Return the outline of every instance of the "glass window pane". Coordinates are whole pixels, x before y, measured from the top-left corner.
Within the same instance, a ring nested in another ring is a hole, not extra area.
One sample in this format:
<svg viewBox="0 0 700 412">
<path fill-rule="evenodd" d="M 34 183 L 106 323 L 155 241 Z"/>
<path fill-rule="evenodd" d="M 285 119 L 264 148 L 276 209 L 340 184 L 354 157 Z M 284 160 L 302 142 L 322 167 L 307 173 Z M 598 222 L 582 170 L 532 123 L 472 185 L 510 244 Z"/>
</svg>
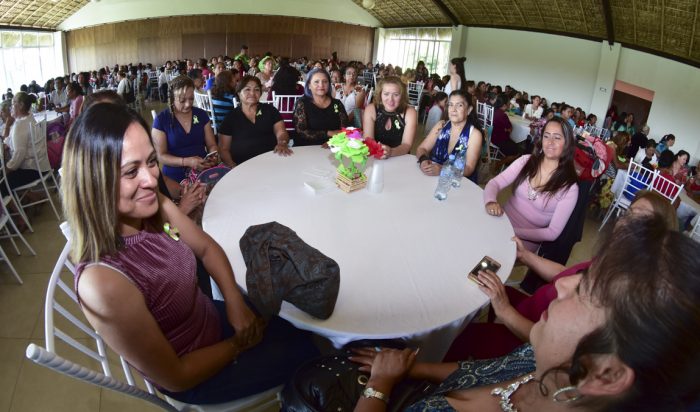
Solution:
<svg viewBox="0 0 700 412">
<path fill-rule="evenodd" d="M 36 33 L 26 33 L 26 32 L 22 34 L 22 46 L 25 47 L 37 47 L 38 45 L 38 37 Z"/>
<path fill-rule="evenodd" d="M 53 34 L 49 33 L 42 33 L 38 35 L 38 42 L 40 47 L 52 47 L 53 45 Z"/>
<path fill-rule="evenodd" d="M 21 35 L 19 32 L 2 32 L 1 36 L 2 38 L 2 42 L 3 48 L 7 48 L 20 47 Z"/>
</svg>

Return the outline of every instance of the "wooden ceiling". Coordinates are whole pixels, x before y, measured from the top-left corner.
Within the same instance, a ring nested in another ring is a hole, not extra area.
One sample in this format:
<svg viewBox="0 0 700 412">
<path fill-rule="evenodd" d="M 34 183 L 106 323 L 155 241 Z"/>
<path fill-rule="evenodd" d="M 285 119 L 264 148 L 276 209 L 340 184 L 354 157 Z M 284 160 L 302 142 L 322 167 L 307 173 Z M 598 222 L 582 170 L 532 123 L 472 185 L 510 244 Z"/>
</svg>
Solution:
<svg viewBox="0 0 700 412">
<path fill-rule="evenodd" d="M 657 54 L 700 67 L 700 30 L 697 25 L 700 0 L 375 0 L 375 7 L 367 11 L 386 27 L 441 26 L 459 25 L 530 30 L 567 35 L 597 40 L 607 40 L 619 42 L 626 46 Z M 0 27 L 22 27 L 55 30 L 59 24 L 86 4 L 89 0 L 0 0 Z M 362 8 L 362 0 L 352 1 Z"/>
<path fill-rule="evenodd" d="M 700 67 L 700 29 L 698 23 L 700 0 L 422 0 L 375 0 L 375 7 L 367 11 L 380 21 L 384 27 L 406 27 L 428 25 L 462 25 L 476 27 L 490 27 L 529 30 L 574 36 L 595 40 L 608 40 L 621 43 L 625 46 L 660 55 Z M 362 6 L 362 0 L 353 0 L 357 5 Z"/>
</svg>

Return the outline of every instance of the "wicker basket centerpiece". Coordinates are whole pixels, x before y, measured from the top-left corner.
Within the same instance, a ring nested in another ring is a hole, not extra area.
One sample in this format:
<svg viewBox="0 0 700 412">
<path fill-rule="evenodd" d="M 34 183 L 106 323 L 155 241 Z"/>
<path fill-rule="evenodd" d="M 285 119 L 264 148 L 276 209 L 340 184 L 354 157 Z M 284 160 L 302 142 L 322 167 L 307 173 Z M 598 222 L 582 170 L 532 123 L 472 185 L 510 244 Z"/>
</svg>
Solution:
<svg viewBox="0 0 700 412">
<path fill-rule="evenodd" d="M 363 139 L 361 129 L 351 128 L 345 128 L 339 133 L 335 135 L 328 141 L 328 145 L 335 157 L 339 162 L 337 169 L 336 185 L 342 190 L 348 193 L 364 188 L 367 184 L 367 177 L 364 172 L 369 155 L 380 159 L 384 153 L 382 145 L 372 139 Z"/>
</svg>

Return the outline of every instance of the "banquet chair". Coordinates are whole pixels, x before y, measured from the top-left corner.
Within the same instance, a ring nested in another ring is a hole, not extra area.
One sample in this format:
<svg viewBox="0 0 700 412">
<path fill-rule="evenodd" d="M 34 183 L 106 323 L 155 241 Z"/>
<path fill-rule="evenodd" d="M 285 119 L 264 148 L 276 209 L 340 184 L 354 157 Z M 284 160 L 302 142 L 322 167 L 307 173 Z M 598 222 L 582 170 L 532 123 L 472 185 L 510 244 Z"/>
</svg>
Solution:
<svg viewBox="0 0 700 412">
<path fill-rule="evenodd" d="M 20 254 L 19 250 L 16 245 L 8 228 L 8 222 L 12 222 L 9 214 L 5 213 L 0 216 L 0 230 L 4 231 L 11 241 L 18 255 Z M 4 260 L 7 264 L 11 272 L 20 284 L 23 284 L 23 281 L 15 269 L 5 252 L 3 248 L 0 245 L 0 260 Z M 22 236 L 22 238 L 27 246 L 35 256 L 35 252 L 31 249 Z M 17 231 L 16 234 L 22 235 Z"/>
<path fill-rule="evenodd" d="M 237 97 L 234 96 L 232 99 L 233 107 L 234 109 L 238 107 L 238 101 Z"/>
<path fill-rule="evenodd" d="M 424 88 L 424 82 L 408 82 L 408 96 L 409 104 L 414 107 L 417 111 L 419 110 L 420 100 L 422 96 Z"/>
<path fill-rule="evenodd" d="M 274 107 L 278 110 L 280 114 L 293 114 L 295 105 L 297 100 L 304 95 L 278 95 L 273 91 L 272 95 L 273 97 L 273 103 Z M 282 116 L 284 121 L 286 130 L 289 131 L 294 131 L 295 129 L 293 122 L 293 119 L 288 119 Z"/>
<path fill-rule="evenodd" d="M 160 90 L 158 86 L 158 72 L 155 70 L 151 70 L 147 72 L 148 77 L 148 81 L 150 88 L 150 95 L 146 97 L 153 100 L 155 94 L 155 99 L 160 100 L 161 96 L 160 95 Z"/>
<path fill-rule="evenodd" d="M 155 121 L 155 120 L 157 116 L 157 114 L 155 110 L 151 110 L 151 114 L 154 121 Z"/>
<path fill-rule="evenodd" d="M 27 216 L 22 208 L 18 206 L 19 203 L 12 190 L 9 185 L 9 182 L 6 177 L 6 171 L 4 155 L 4 151 L 0 150 L 0 185 L 4 185 L 6 190 L 9 195 L 3 197 L 3 203 L 7 209 L 7 207 L 13 208 L 15 212 L 10 213 L 10 216 L 17 216 L 24 221 L 30 231 L 30 232 L 34 232 L 30 222 Z M 10 206 L 13 201 L 14 207 Z"/>
<path fill-rule="evenodd" d="M 692 228 L 688 234 L 689 237 L 694 240 L 700 242 L 700 216 L 696 216 L 695 221 L 695 223 Z"/>
<path fill-rule="evenodd" d="M 60 221 L 60 216 L 51 196 L 47 182 L 51 182 L 55 188 L 59 187 L 54 175 L 53 170 L 41 170 L 38 153 L 38 149 L 35 142 L 37 137 L 46 140 L 46 118 L 31 128 L 31 144 L 33 157 L 36 165 L 36 170 L 39 170 L 40 177 L 32 182 L 12 189 L 12 192 L 17 202 L 18 209 L 21 210 L 20 214 L 26 218 L 26 212 L 25 208 L 47 202 L 50 204 L 58 220 Z M 43 189 L 46 197 L 36 201 L 23 204 L 22 201 L 24 197 L 34 189 Z M 46 146 L 44 145 L 43 150 L 46 151 Z"/>
<path fill-rule="evenodd" d="M 372 101 L 374 90 L 373 88 L 370 88 L 366 95 L 364 105 L 365 109 Z"/>
<path fill-rule="evenodd" d="M 278 397 L 281 386 L 273 388 L 264 392 L 234 401 L 221 404 L 191 405 L 180 402 L 167 397 L 161 398 L 153 385 L 132 368 L 125 359 L 119 356 L 120 376 L 113 374 L 110 358 L 117 355 L 112 353 L 101 337 L 83 318 L 71 280 L 65 282 L 60 275 L 65 274 L 64 267 L 73 275 L 76 268 L 69 259 L 70 245 L 69 227 L 65 221 L 60 227 L 67 241 L 59 256 L 48 283 L 45 305 L 45 348 L 33 343 L 27 346 L 26 357 L 40 365 L 67 376 L 98 386 L 116 391 L 148 402 L 166 411 L 198 411 L 202 412 L 247 411 L 253 412 L 266 411 L 279 404 Z M 101 370 L 96 370 L 91 367 L 66 358 L 68 352 L 59 354 L 59 349 L 56 344 L 56 338 L 85 355 L 93 361 L 98 362 Z M 76 330 L 70 334 L 58 327 L 54 313 L 59 314 L 68 323 L 68 327 Z M 68 298 L 68 302 L 75 303 L 72 308 L 68 308 L 60 303 L 57 295 L 59 291 Z M 82 336 L 70 336 L 78 334 Z"/>
<path fill-rule="evenodd" d="M 677 184 L 673 181 L 666 178 L 660 175 L 657 170 L 653 182 L 650 186 L 649 189 L 660 194 L 669 200 L 672 205 L 675 202 L 680 194 L 683 186 Z"/>
<path fill-rule="evenodd" d="M 210 90 L 205 93 L 202 93 L 198 91 L 195 91 L 195 106 L 201 109 L 206 111 L 209 117 L 215 134 L 217 134 L 217 126 L 213 110 L 211 95 L 211 91 Z"/>
<path fill-rule="evenodd" d="M 613 213 L 616 213 L 616 217 L 619 217 L 620 213 L 628 209 L 637 191 L 649 189 L 653 182 L 656 176 L 655 172 L 631 160 L 629 164 L 626 177 L 621 190 L 610 205 L 602 222 L 599 231 L 603 228 Z"/>
</svg>

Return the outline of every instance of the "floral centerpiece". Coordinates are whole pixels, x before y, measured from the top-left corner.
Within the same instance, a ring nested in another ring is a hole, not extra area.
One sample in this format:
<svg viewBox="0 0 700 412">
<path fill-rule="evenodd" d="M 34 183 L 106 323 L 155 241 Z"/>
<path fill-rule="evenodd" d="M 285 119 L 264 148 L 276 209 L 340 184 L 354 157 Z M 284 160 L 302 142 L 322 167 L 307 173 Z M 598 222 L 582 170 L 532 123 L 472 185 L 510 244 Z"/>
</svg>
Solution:
<svg viewBox="0 0 700 412">
<path fill-rule="evenodd" d="M 340 189 L 348 193 L 365 187 L 367 183 L 367 178 L 364 172 L 368 158 L 371 156 L 379 159 L 383 156 L 384 152 L 381 144 L 370 138 L 363 139 L 361 129 L 351 128 L 345 128 L 339 133 L 335 135 L 328 141 L 328 145 L 331 151 L 339 162 L 337 169 L 336 183 Z"/>
</svg>

